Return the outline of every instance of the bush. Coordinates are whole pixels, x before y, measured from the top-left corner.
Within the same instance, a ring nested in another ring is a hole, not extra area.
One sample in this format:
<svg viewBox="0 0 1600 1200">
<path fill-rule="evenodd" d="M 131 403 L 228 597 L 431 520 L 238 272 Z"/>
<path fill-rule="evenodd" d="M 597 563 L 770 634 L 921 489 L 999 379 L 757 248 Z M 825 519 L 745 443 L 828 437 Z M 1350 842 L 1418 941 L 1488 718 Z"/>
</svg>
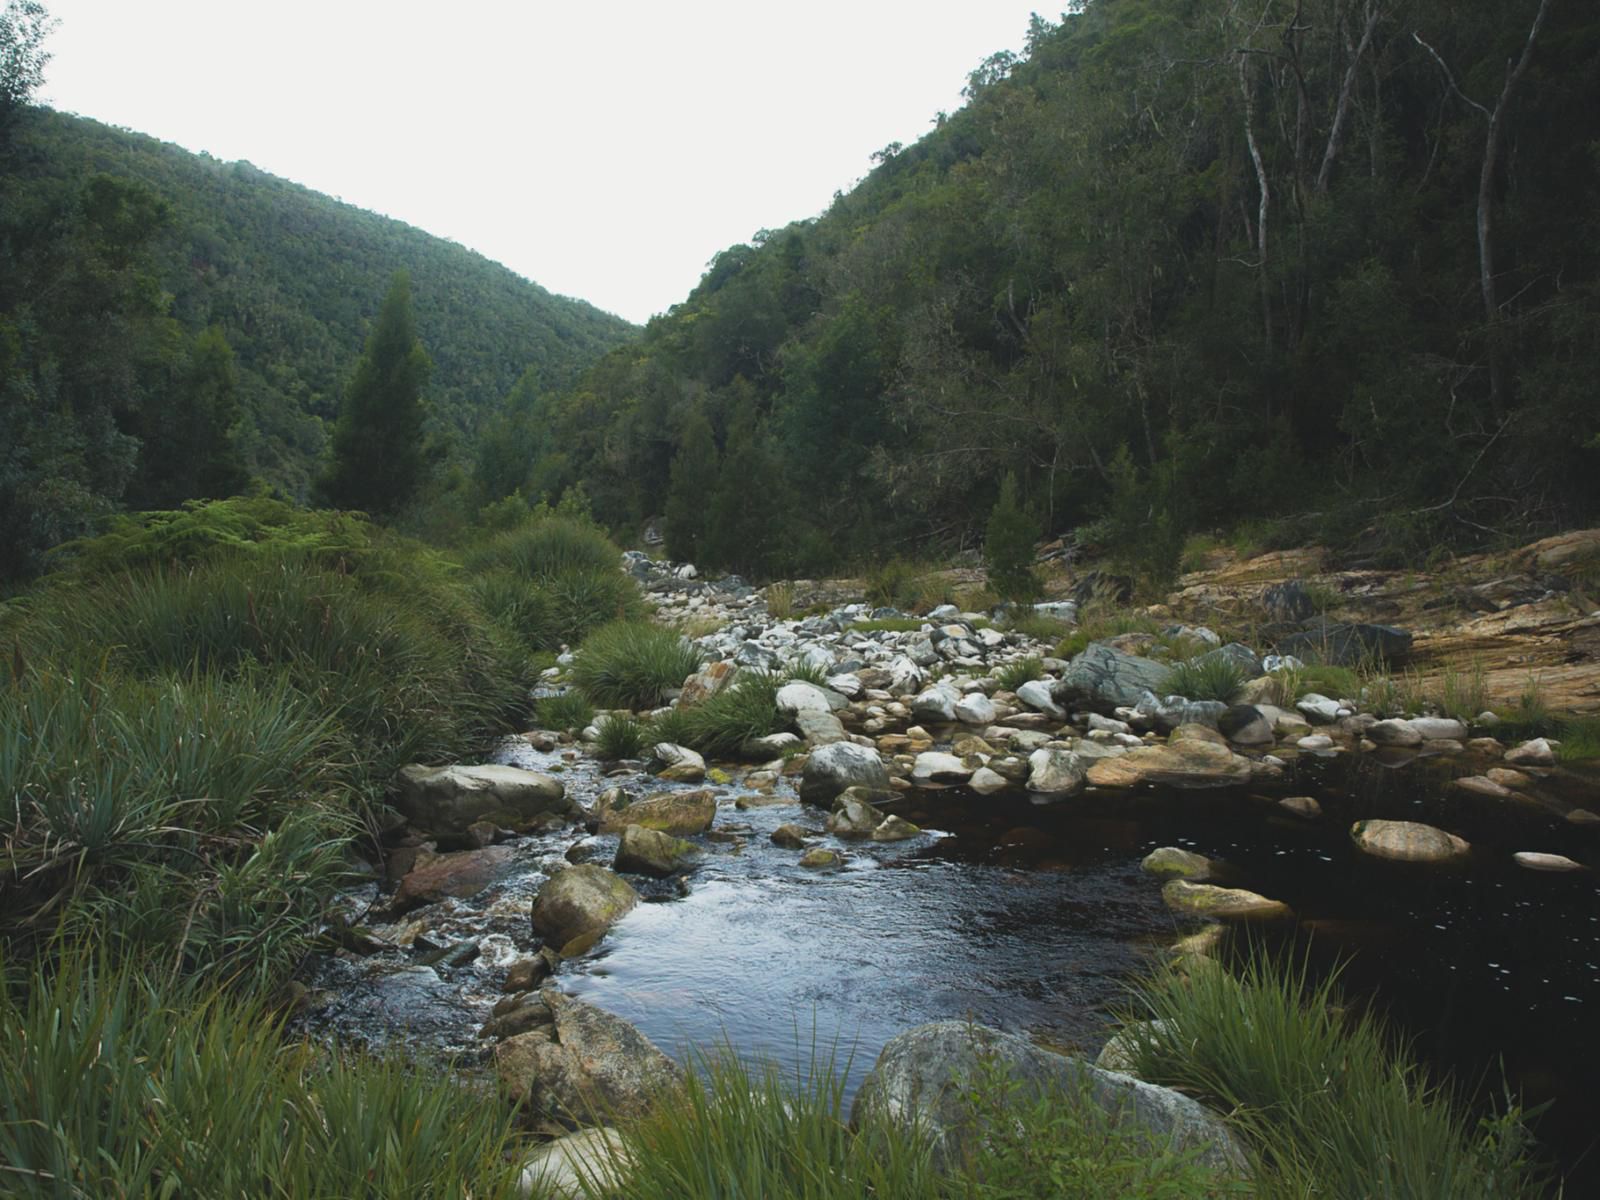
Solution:
<svg viewBox="0 0 1600 1200">
<path fill-rule="evenodd" d="M 951 590 L 945 582 L 936 576 L 934 568 L 917 564 L 898 557 L 867 573 L 866 599 L 871 605 L 895 608 L 908 611 L 926 610 L 951 599 Z"/>
<path fill-rule="evenodd" d="M 585 728 L 594 719 L 594 708 L 582 694 L 573 690 L 567 690 L 555 695 L 543 697 L 537 701 L 536 710 L 538 721 L 547 729 L 565 731 Z"/>
<path fill-rule="evenodd" d="M 769 616 L 778 621 L 788 620 L 793 616 L 794 606 L 794 585 L 789 582 L 776 582 L 768 585 L 765 591 L 765 604 Z"/>
<path fill-rule="evenodd" d="M 573 518 L 553 515 L 531 521 L 488 539 L 467 553 L 464 564 L 473 572 L 508 568 L 528 579 L 539 579 L 574 573 L 601 572 L 620 574 L 620 553 L 603 532 L 589 522 Z"/>
<path fill-rule="evenodd" d="M 1016 474 L 1008 472 L 1003 479 L 997 500 L 988 519 L 983 553 L 989 587 L 1003 599 L 1029 603 L 1042 594 L 1042 585 L 1034 569 L 1035 547 L 1041 532 L 1038 519 L 1021 504 Z"/>
<path fill-rule="evenodd" d="M 1026 683 L 1043 677 L 1042 660 L 1037 656 L 1030 656 L 1024 659 L 1003 666 L 994 674 L 1001 688 L 1013 692 Z"/>
<path fill-rule="evenodd" d="M 777 690 L 790 678 L 787 674 L 768 674 L 745 672 L 730 686 L 699 704 L 674 710 L 681 714 L 683 742 L 704 754 L 720 757 L 735 757 L 746 742 L 779 731 L 786 723 L 779 715 L 776 699 Z"/>
<path fill-rule="evenodd" d="M 596 725 L 598 737 L 595 743 L 595 750 L 602 759 L 610 761 L 637 758 L 651 741 L 674 740 L 653 735 L 653 731 L 631 715 L 612 713 L 601 718 Z"/>
<path fill-rule="evenodd" d="M 1334 978 L 1313 985 L 1303 968 L 1280 968 L 1258 953 L 1236 977 L 1224 971 L 1157 975 L 1139 987 L 1137 1015 L 1162 1023 L 1130 1027 L 1138 1077 L 1188 1091 L 1235 1117 L 1279 1179 L 1283 1194 L 1431 1199 L 1435 1197 L 1498 1198 L 1539 1195 L 1539 1182 L 1524 1156 L 1527 1145 L 1515 1111 L 1475 1131 L 1453 1110 L 1445 1093 L 1391 1047 L 1391 1039 L 1373 1017 L 1352 1013 L 1337 1002 Z"/>
<path fill-rule="evenodd" d="M 1007 630 L 1040 642 L 1053 644 L 1070 635 L 1073 627 L 1068 623 L 1059 619 L 1042 615 L 1028 610 L 1013 615 L 1007 618 L 1004 624 Z"/>
<path fill-rule="evenodd" d="M 1190 700 L 1215 700 L 1231 704 L 1248 680 L 1243 666 L 1218 653 L 1187 660 L 1174 665 L 1162 684 L 1163 694 L 1178 694 Z"/>
<path fill-rule="evenodd" d="M 510 1113 L 491 1096 L 475 1093 L 442 1073 L 354 1055 L 328 1055 L 308 1043 L 284 1045 L 279 1023 L 258 1004 L 97 962 L 70 950 L 58 970 L 35 969 L 26 987 L 0 994 L 0 1161 L 7 1196 L 286 1196 L 507 1198 L 517 1196 Z"/>
<path fill-rule="evenodd" d="M 596 629 L 577 654 L 572 670 L 573 682 L 593 704 L 613 708 L 646 709 L 662 704 L 667 692 L 681 687 L 687 677 L 698 670 L 700 662 L 697 650 L 677 632 L 641 621 L 620 621 Z"/>
</svg>

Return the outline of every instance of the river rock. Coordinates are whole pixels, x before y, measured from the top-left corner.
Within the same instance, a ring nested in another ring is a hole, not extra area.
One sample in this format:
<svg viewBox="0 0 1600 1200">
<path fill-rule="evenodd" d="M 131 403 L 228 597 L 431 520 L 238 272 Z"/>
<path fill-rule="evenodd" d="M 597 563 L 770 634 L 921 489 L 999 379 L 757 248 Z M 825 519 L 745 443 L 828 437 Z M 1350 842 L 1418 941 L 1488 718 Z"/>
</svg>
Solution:
<svg viewBox="0 0 1600 1200">
<path fill-rule="evenodd" d="M 1432 826 L 1415 822 L 1380 820 L 1366 820 L 1354 823 L 1351 830 L 1352 839 L 1359 850 L 1372 856 L 1393 861 L 1421 863 L 1447 863 L 1467 857 L 1470 853 L 1469 844 L 1459 837 Z"/>
<path fill-rule="evenodd" d="M 914 697 L 910 703 L 911 714 L 915 719 L 944 723 L 956 721 L 955 706 L 961 699 L 961 693 L 948 683 L 941 682 L 925 689 Z"/>
<path fill-rule="evenodd" d="M 1275 740 L 1274 724 L 1254 705 L 1234 705 L 1218 717 L 1218 730 L 1233 743 L 1246 746 L 1272 745 Z"/>
<path fill-rule="evenodd" d="M 838 742 L 818 748 L 809 755 L 804 766 L 798 793 L 803 802 L 826 806 L 850 787 L 859 786 L 878 791 L 888 790 L 890 785 L 887 771 L 878 753 L 873 749 L 848 742 Z"/>
<path fill-rule="evenodd" d="M 1160 847 L 1148 854 L 1141 862 L 1141 868 L 1147 873 L 1162 879 L 1187 879 L 1193 882 L 1205 882 L 1215 875 L 1215 864 L 1208 857 L 1177 847 Z"/>
<path fill-rule="evenodd" d="M 1549 872 L 1574 872 L 1588 870 L 1584 864 L 1561 855 L 1550 853 L 1525 851 L 1513 853 L 1513 860 L 1517 865 L 1530 870 Z"/>
<path fill-rule="evenodd" d="M 913 784 L 962 784 L 969 780 L 975 768 L 956 755 L 942 752 L 926 752 L 916 756 L 911 775 Z"/>
<path fill-rule="evenodd" d="M 1554 750 L 1546 738 L 1538 738 L 1524 742 L 1506 753 L 1505 761 L 1515 766 L 1527 766 L 1546 767 L 1553 766 L 1556 761 Z"/>
<path fill-rule="evenodd" d="M 1310 796 L 1292 796 L 1281 799 L 1277 802 L 1279 808 L 1292 815 L 1305 820 L 1313 820 L 1318 819 L 1324 814 L 1321 806 L 1315 798 Z"/>
<path fill-rule="evenodd" d="M 986 695 L 980 692 L 970 692 L 963 695 L 954 707 L 955 720 L 968 725 L 985 727 L 994 722 L 998 714 L 994 702 Z"/>
<path fill-rule="evenodd" d="M 1423 735 L 1415 726 L 1412 721 L 1400 719 L 1379 720 L 1366 730 L 1366 736 L 1378 747 L 1413 747 L 1420 746 L 1423 740 Z"/>
<path fill-rule="evenodd" d="M 1219 1118 L 1188 1097 L 1042 1049 L 1023 1038 L 964 1021 L 944 1021 L 914 1027 L 889 1040 L 857 1094 L 851 1110 L 851 1125 L 856 1128 L 881 1119 L 909 1133 L 914 1130 L 930 1138 L 937 1163 L 951 1168 L 968 1157 L 984 1134 L 969 1095 L 985 1071 L 997 1071 L 1017 1085 L 1013 1099 L 1027 1103 L 1048 1097 L 1058 1104 L 1093 1103 L 1118 1124 L 1142 1129 L 1179 1152 L 1192 1151 L 1203 1164 L 1243 1174 L 1248 1160 Z"/>
<path fill-rule="evenodd" d="M 438 902 L 448 896 L 464 898 L 475 895 L 508 873 L 514 867 L 516 856 L 512 847 L 504 845 L 436 855 L 423 859 L 404 876 L 390 902 L 389 911 L 396 916 L 421 906 Z"/>
<path fill-rule="evenodd" d="M 607 1195 L 618 1191 L 633 1161 L 623 1137 L 613 1128 L 595 1127 L 577 1131 L 541 1146 L 525 1160 L 518 1184 L 519 1194 L 555 1200 L 586 1200 L 597 1189 Z"/>
<path fill-rule="evenodd" d="M 884 815 L 870 803 L 861 789 L 851 788 L 835 799 L 833 811 L 828 818 L 825 826 L 828 832 L 840 837 L 870 837 L 875 829 L 884 821 Z"/>
<path fill-rule="evenodd" d="M 1321 734 L 1314 734 L 1299 738 L 1296 742 L 1297 747 L 1302 750 L 1314 752 L 1328 751 L 1334 748 L 1335 743 L 1331 737 Z"/>
<path fill-rule="evenodd" d="M 1468 727 L 1461 721 L 1449 718 L 1433 717 L 1416 717 L 1408 722 L 1424 741 L 1447 740 L 1462 742 L 1467 738 Z"/>
<path fill-rule="evenodd" d="M 1494 799 L 1512 799 L 1513 793 L 1511 789 L 1485 776 L 1465 776 L 1452 780 L 1452 786 L 1461 791 Z"/>
<path fill-rule="evenodd" d="M 1315 724 L 1331 724 L 1339 719 L 1341 715 L 1346 715 L 1346 710 L 1335 700 L 1317 693 L 1309 693 L 1296 702 L 1296 708 L 1310 721 Z"/>
<path fill-rule="evenodd" d="M 418 829 L 437 836 L 464 836 L 471 825 L 486 820 L 520 831 L 530 828 L 545 814 L 571 814 L 576 805 L 566 797 L 563 784 L 553 776 L 503 765 L 463 765 L 433 768 L 414 763 L 401 769 L 396 780 L 395 807 Z"/>
<path fill-rule="evenodd" d="M 651 769 L 663 780 L 678 782 L 701 782 L 706 776 L 706 763 L 698 752 L 678 744 L 664 742 L 653 745 L 649 751 Z"/>
<path fill-rule="evenodd" d="M 872 840 L 880 842 L 890 842 L 910 839 L 919 835 L 921 831 L 920 827 L 895 814 L 889 814 L 871 833 Z"/>
<path fill-rule="evenodd" d="M 637 905 L 638 895 L 627 882 L 611 871 L 593 864 L 570 866 L 547 880 L 541 887 L 532 905 L 531 916 L 533 930 L 551 946 L 558 949 L 581 937 L 602 934 Z"/>
<path fill-rule="evenodd" d="M 1095 787 L 1122 788 L 1151 784 L 1193 789 L 1231 786 L 1248 782 L 1252 774 L 1251 760 L 1235 754 L 1226 747 L 1196 740 L 1186 740 L 1131 749 L 1124 755 L 1095 762 L 1088 770 L 1086 782 Z"/>
<path fill-rule="evenodd" d="M 708 665 L 699 672 L 690 676 L 685 680 L 678 702 L 680 706 L 688 707 L 704 702 L 727 688 L 736 678 L 739 668 L 732 660 L 722 660 Z"/>
<path fill-rule="evenodd" d="M 680 836 L 703 833 L 711 827 L 716 815 L 716 796 L 709 788 L 691 791 L 657 793 L 622 807 L 609 810 L 600 819 L 599 832 L 604 833 L 619 833 L 632 825 Z"/>
<path fill-rule="evenodd" d="M 1081 790 L 1089 770 L 1089 761 L 1082 755 L 1074 751 L 1055 748 L 1039 748 L 1028 757 L 1029 772 L 1026 787 L 1030 793 L 1053 797 L 1066 797 Z"/>
<path fill-rule="evenodd" d="M 815 685 L 801 681 L 793 681 L 778 689 L 775 700 L 779 713 L 787 718 L 793 718 L 803 711 L 829 713 L 842 706 L 831 703 L 826 693 Z"/>
<path fill-rule="evenodd" d="M 619 1017 L 546 987 L 539 996 L 553 1016 L 552 1028 L 518 1035 L 498 1044 L 495 1051 L 495 1070 L 504 1090 L 515 1099 L 524 1099 L 533 1113 L 549 1118 L 586 1124 L 605 1119 L 622 1120 L 644 1116 L 657 1099 L 681 1083 L 681 1070 L 636 1028 Z"/>
<path fill-rule="evenodd" d="M 813 831 L 794 823 L 784 823 L 773 830 L 769 840 L 776 846 L 787 849 L 804 849 L 807 839 L 815 835 Z"/>
<path fill-rule="evenodd" d="M 1052 693 L 1052 685 L 1047 680 L 1032 680 L 1024 683 L 1018 687 L 1016 694 L 1019 701 L 1030 709 L 1057 721 L 1066 721 L 1068 712 L 1055 702 Z"/>
<path fill-rule="evenodd" d="M 827 746 L 845 741 L 847 736 L 840 720 L 831 712 L 806 709 L 796 714 L 793 721 L 807 745 L 815 747 Z"/>
<path fill-rule="evenodd" d="M 623 830 L 612 868 L 619 872 L 642 874 L 663 878 L 691 869 L 703 859 L 704 851 L 693 843 L 662 832 L 631 824 Z"/>
<path fill-rule="evenodd" d="M 799 865 L 804 868 L 811 869 L 825 869 L 841 866 L 844 860 L 836 851 L 823 847 L 818 847 L 807 851 L 799 858 Z"/>
<path fill-rule="evenodd" d="M 983 766 L 974 772 L 966 785 L 974 792 L 986 796 L 1002 791 L 1011 786 L 1010 781 L 989 766 Z"/>
<path fill-rule="evenodd" d="M 1116 707 L 1136 705 L 1144 692 L 1158 690 L 1169 672 L 1169 667 L 1152 660 L 1124 653 L 1105 643 L 1095 642 L 1071 661 L 1052 691 L 1052 697 L 1057 704 L 1068 708 L 1093 709 L 1108 713 Z"/>
<path fill-rule="evenodd" d="M 1270 920 L 1291 917 L 1292 913 L 1288 905 L 1247 890 L 1227 888 L 1181 879 L 1172 879 L 1163 886 L 1162 897 L 1167 906 L 1176 913 L 1227 920 Z"/>
</svg>

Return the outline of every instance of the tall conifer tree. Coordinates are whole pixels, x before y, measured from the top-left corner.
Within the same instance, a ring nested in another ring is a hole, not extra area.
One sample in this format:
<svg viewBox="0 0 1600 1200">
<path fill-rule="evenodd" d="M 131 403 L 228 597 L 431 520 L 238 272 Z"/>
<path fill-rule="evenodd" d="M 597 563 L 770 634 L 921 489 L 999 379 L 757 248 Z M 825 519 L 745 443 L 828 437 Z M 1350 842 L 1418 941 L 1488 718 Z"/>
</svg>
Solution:
<svg viewBox="0 0 1600 1200">
<path fill-rule="evenodd" d="M 377 516 L 392 516 L 411 499 L 422 482 L 426 465 L 423 431 L 425 412 L 423 393 L 432 366 L 415 333 L 408 273 L 399 270 L 394 275 L 364 352 L 351 377 L 332 439 L 332 459 L 319 487 L 325 500 L 337 507 L 363 510 Z"/>
</svg>

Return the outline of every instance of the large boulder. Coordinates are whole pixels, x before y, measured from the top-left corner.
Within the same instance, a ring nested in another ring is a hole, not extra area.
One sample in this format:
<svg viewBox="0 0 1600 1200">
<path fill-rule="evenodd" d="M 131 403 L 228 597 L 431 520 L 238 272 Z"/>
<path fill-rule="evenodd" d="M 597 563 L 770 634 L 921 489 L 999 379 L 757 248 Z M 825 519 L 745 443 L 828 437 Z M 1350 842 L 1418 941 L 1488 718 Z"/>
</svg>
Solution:
<svg viewBox="0 0 1600 1200">
<path fill-rule="evenodd" d="M 652 746 L 649 753 L 649 767 L 664 781 L 695 783 L 704 780 L 706 773 L 706 765 L 702 756 L 695 750 L 674 743 L 662 742 Z"/>
<path fill-rule="evenodd" d="M 1124 653 L 1107 644 L 1097 642 L 1091 644 L 1069 664 L 1051 691 L 1056 704 L 1069 708 L 1090 709 L 1108 712 L 1117 707 L 1137 705 L 1144 692 L 1159 690 L 1169 673 L 1170 667 L 1149 659 Z"/>
<path fill-rule="evenodd" d="M 1196 739 L 1185 739 L 1169 743 L 1136 748 L 1121 756 L 1098 760 L 1088 769 L 1087 782 L 1094 787 L 1122 788 L 1151 784 L 1190 789 L 1232 786 L 1248 782 L 1252 774 L 1251 761 L 1234 753 L 1227 747 Z"/>
<path fill-rule="evenodd" d="M 1065 749 L 1040 747 L 1028 757 L 1029 772 L 1026 787 L 1031 794 L 1055 797 L 1064 797 L 1082 790 L 1091 761 L 1081 754 Z"/>
<path fill-rule="evenodd" d="M 958 1165 L 975 1150 L 984 1130 L 970 1098 L 974 1084 L 981 1085 L 991 1070 L 1016 1084 L 1012 1099 L 1026 1103 L 1049 1097 L 1062 1104 L 1093 1104 L 1118 1124 L 1140 1129 L 1178 1151 L 1193 1151 L 1205 1165 L 1243 1173 L 1247 1163 L 1244 1152 L 1219 1119 L 1189 1097 L 1040 1048 L 1021 1037 L 963 1021 L 944 1021 L 914 1027 L 889 1040 L 858 1092 L 850 1114 L 853 1128 L 879 1120 L 929 1137 L 937 1161 L 947 1167 Z"/>
<path fill-rule="evenodd" d="M 681 1069 L 635 1027 L 612 1014 L 546 987 L 539 996 L 554 1018 L 550 1026 L 506 1039 L 495 1047 L 495 1066 L 502 1088 L 515 1099 L 525 1101 L 533 1114 L 566 1122 L 592 1125 L 603 1120 L 620 1121 L 643 1116 L 662 1095 L 681 1082 Z"/>
<path fill-rule="evenodd" d="M 662 878 L 694 868 L 704 857 L 704 851 L 695 844 L 668 834 L 631 824 L 623 830 L 613 865 L 614 871 L 641 874 Z"/>
<path fill-rule="evenodd" d="M 1042 678 L 1023 683 L 1016 692 L 1019 701 L 1030 709 L 1058 721 L 1065 721 L 1069 715 L 1054 699 L 1051 682 Z"/>
<path fill-rule="evenodd" d="M 913 698 L 909 706 L 914 719 L 939 723 L 955 722 L 956 718 L 955 708 L 962 698 L 961 693 L 950 684 L 942 681 L 926 689 Z"/>
<path fill-rule="evenodd" d="M 890 785 L 888 773 L 876 750 L 849 742 L 841 741 L 816 748 L 808 757 L 803 770 L 799 787 L 800 799 L 805 803 L 828 805 L 838 796 L 851 787 L 864 787 L 874 791 L 887 791 Z"/>
<path fill-rule="evenodd" d="M 708 788 L 690 791 L 657 793 L 622 807 L 610 809 L 600 816 L 599 833 L 619 833 L 632 825 L 676 835 L 702 834 L 712 826 L 716 813 L 716 795 Z"/>
<path fill-rule="evenodd" d="M 613 872 L 594 864 L 582 864 L 568 867 L 546 881 L 541 887 L 532 905 L 531 918 L 533 930 L 557 950 L 577 939 L 600 936 L 637 904 L 639 896 L 628 883 Z"/>
<path fill-rule="evenodd" d="M 1351 837 L 1357 849 L 1371 856 L 1392 861 L 1436 864 L 1454 862 L 1470 856 L 1470 845 L 1458 836 L 1424 823 L 1373 819 L 1355 822 L 1351 829 Z"/>
<path fill-rule="evenodd" d="M 1276 647 L 1278 653 L 1335 666 L 1358 667 L 1373 664 L 1395 664 L 1405 661 L 1412 649 L 1412 633 L 1395 627 L 1367 624 L 1342 624 L 1319 619 L 1310 622 L 1305 630 L 1280 639 Z"/>
<path fill-rule="evenodd" d="M 413 764 L 401 768 L 396 781 L 395 806 L 416 828 L 437 836 L 462 836 L 475 822 L 486 821 L 523 831 L 548 814 L 566 815 L 575 811 L 575 804 L 567 798 L 563 784 L 552 776 L 504 765 L 463 765 L 436 767 Z"/>
<path fill-rule="evenodd" d="M 960 784 L 968 781 L 979 762 L 970 764 L 958 755 L 942 752 L 931 751 L 916 755 L 910 780 L 916 785 L 937 784 Z"/>
</svg>

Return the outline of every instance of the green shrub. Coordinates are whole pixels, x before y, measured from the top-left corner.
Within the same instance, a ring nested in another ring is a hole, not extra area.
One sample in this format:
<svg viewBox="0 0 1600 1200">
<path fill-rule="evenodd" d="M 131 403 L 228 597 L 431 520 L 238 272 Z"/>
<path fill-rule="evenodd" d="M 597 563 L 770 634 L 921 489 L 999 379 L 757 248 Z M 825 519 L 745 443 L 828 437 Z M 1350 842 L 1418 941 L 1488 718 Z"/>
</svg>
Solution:
<svg viewBox="0 0 1600 1200">
<path fill-rule="evenodd" d="M 813 662 L 795 659 L 781 666 L 774 672 L 786 682 L 795 681 L 809 683 L 818 687 L 826 687 L 830 672 L 825 668 Z"/>
<path fill-rule="evenodd" d="M 1247 681 L 1246 672 L 1241 665 L 1222 655 L 1208 655 L 1176 663 L 1169 672 L 1162 685 L 1163 694 L 1177 694 L 1191 700 L 1216 700 L 1231 704 Z"/>
<path fill-rule="evenodd" d="M 545 578 L 540 583 L 539 591 L 546 610 L 548 623 L 544 637 L 533 644 L 540 649 L 555 649 L 562 645 L 577 646 L 598 628 L 610 622 L 643 620 L 647 610 L 634 582 L 616 568 L 601 570 L 576 570 Z"/>
<path fill-rule="evenodd" d="M 1130 1029 L 1138 1077 L 1193 1093 L 1234 1119 L 1249 1136 L 1280 1184 L 1268 1194 L 1431 1199 L 1436 1197 L 1503 1198 L 1539 1195 L 1538 1181 L 1526 1160 L 1527 1142 L 1514 1113 L 1475 1132 L 1452 1108 L 1447 1094 L 1391 1047 L 1391 1039 L 1375 1019 L 1339 1005 L 1332 978 L 1312 984 L 1303 967 L 1279 967 L 1258 953 L 1237 976 L 1221 971 L 1155 975 L 1137 990 L 1137 1015 L 1162 1023 Z"/>
<path fill-rule="evenodd" d="M 664 709 L 642 724 L 643 746 L 664 742 L 687 746 L 691 745 L 694 734 L 690 708 L 678 706 Z"/>
<path fill-rule="evenodd" d="M 629 714 L 612 713 L 600 718 L 596 725 L 598 737 L 595 743 L 595 750 L 602 759 L 610 761 L 637 758 L 647 745 L 657 741 L 670 741 L 674 739 L 652 735 L 656 732 Z"/>
<path fill-rule="evenodd" d="M 487 1200 L 517 1196 L 510 1112 L 492 1096 L 472 1092 L 442 1071 L 415 1071 L 409 1065 L 348 1054 L 328 1055 L 308 1043 L 285 1044 L 279 1023 L 258 1004 L 126 969 L 114 970 L 71 950 L 57 971 L 36 968 L 25 986 L 0 995 L 0 1160 L 7 1196 L 213 1196 L 430 1197 Z"/>
<path fill-rule="evenodd" d="M 794 585 L 789 582 L 777 582 L 768 585 L 765 591 L 765 602 L 768 615 L 775 620 L 782 621 L 790 619 L 794 611 Z"/>
<path fill-rule="evenodd" d="M 552 515 L 523 524 L 492 537 L 466 553 L 465 564 L 468 569 L 477 572 L 499 568 L 512 570 L 526 578 L 537 579 L 573 573 L 598 572 L 620 573 L 620 552 L 601 530 L 587 521 Z"/>
<path fill-rule="evenodd" d="M 983 553 L 988 586 L 1003 599 L 1021 602 L 1032 601 L 1042 594 L 1042 584 L 1034 569 L 1035 545 L 1041 534 L 1039 520 L 1021 503 L 1017 478 L 1009 471 L 1003 478 L 998 497 L 987 521 Z"/>
<path fill-rule="evenodd" d="M 594 708 L 582 694 L 574 690 L 567 690 L 555 695 L 539 698 L 536 707 L 537 720 L 547 729 L 564 731 L 584 728 L 594 719 Z"/>
<path fill-rule="evenodd" d="M 1587 716 L 1561 721 L 1558 726 L 1560 744 L 1557 750 L 1558 760 L 1565 762 L 1585 762 L 1600 758 L 1600 717 Z"/>
<path fill-rule="evenodd" d="M 704 754 L 720 757 L 735 757 L 745 743 L 780 730 L 786 723 L 779 715 L 776 700 L 777 692 L 789 675 L 744 672 L 730 686 L 699 704 L 674 710 L 681 713 L 683 742 Z"/>
<path fill-rule="evenodd" d="M 543 584 L 505 568 L 497 568 L 470 577 L 469 585 L 475 598 L 486 614 L 523 645 L 533 649 L 550 650 L 559 647 L 561 640 L 556 634 L 551 602 Z"/>
<path fill-rule="evenodd" d="M 995 674 L 1001 688 L 1014 693 L 1023 684 L 1043 677 L 1042 660 L 1036 656 L 1030 656 L 1024 659 L 1010 663 L 1000 668 Z"/>
<path fill-rule="evenodd" d="M 931 595 L 939 590 L 935 581 L 930 579 L 931 569 L 897 557 L 867 573 L 866 600 L 872 605 L 908 610 L 937 605 L 939 599 L 928 602 Z"/>
<path fill-rule="evenodd" d="M 698 670 L 700 663 L 697 650 L 676 631 L 641 621 L 620 621 L 600 627 L 588 639 L 576 656 L 572 671 L 573 682 L 593 704 L 613 708 L 644 709 L 660 705 L 668 691 L 681 687 L 687 677 Z"/>
<path fill-rule="evenodd" d="M 1053 644 L 1070 635 L 1074 627 L 1065 621 L 1035 613 L 1030 610 L 1008 617 L 1004 623 L 1005 629 L 1040 642 Z"/>
</svg>

